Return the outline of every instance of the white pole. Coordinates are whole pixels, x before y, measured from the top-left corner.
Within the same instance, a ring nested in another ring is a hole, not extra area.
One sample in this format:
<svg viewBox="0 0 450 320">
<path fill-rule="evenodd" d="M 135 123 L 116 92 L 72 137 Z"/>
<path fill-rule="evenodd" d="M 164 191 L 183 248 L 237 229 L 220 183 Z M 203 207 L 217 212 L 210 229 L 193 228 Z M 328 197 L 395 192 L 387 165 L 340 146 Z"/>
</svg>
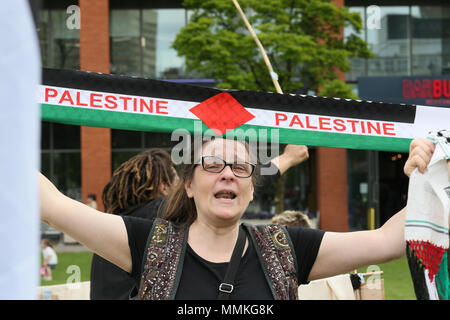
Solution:
<svg viewBox="0 0 450 320">
<path fill-rule="evenodd" d="M 232 0 L 234 4 L 241 16 L 246 26 L 260 50 L 267 67 L 274 85 L 276 89 L 277 93 L 283 93 L 281 88 L 278 82 L 278 76 L 273 70 L 272 66 L 262 45 L 252 27 L 248 21 L 237 0 Z"/>
</svg>

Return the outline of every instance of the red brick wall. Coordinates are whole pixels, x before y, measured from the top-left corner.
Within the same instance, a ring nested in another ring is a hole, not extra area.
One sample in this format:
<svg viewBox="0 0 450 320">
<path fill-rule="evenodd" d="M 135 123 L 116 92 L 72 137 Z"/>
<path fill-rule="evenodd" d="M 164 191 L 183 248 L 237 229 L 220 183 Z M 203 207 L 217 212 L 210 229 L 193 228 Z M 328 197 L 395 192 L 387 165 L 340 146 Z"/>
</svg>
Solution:
<svg viewBox="0 0 450 320">
<path fill-rule="evenodd" d="M 107 73 L 110 73 L 109 38 L 109 0 L 79 0 L 80 11 L 81 15 L 80 40 L 80 70 Z M 103 128 L 81 127 L 81 174 L 82 194 L 83 202 L 85 202 L 87 194 L 93 193 L 97 195 L 97 202 L 99 210 L 103 210 L 103 206 L 101 200 L 101 194 L 104 186 L 111 179 L 111 130 Z"/>
<path fill-rule="evenodd" d="M 347 168 L 347 150 L 343 149 L 319 147 L 317 150 L 317 193 L 318 209 L 320 213 L 320 229 L 328 231 L 334 231 L 341 232 L 348 231 L 348 191 Z M 332 0 L 338 6 L 344 6 L 344 0 Z M 339 76 L 340 80 L 345 81 L 345 74 L 340 71 Z"/>
<path fill-rule="evenodd" d="M 347 150 L 345 149 L 318 147 L 317 150 L 317 189 L 318 209 L 320 212 L 320 229 L 328 231 L 337 231 L 339 232 L 348 231 L 348 217 L 347 162 Z"/>
</svg>

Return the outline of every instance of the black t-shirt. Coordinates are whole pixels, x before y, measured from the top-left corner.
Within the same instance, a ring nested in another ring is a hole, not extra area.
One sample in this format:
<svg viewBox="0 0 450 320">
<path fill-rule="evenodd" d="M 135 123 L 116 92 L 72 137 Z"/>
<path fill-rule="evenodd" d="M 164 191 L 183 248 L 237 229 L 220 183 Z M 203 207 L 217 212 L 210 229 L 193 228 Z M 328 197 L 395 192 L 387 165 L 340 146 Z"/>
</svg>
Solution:
<svg viewBox="0 0 450 320">
<path fill-rule="evenodd" d="M 132 278 L 129 274 L 118 267 L 99 256 L 94 253 L 91 267 L 90 298 L 94 300 L 121 300 L 128 299 L 131 292 L 139 280 L 139 274 L 140 270 L 134 270 L 138 273 Z M 258 261 L 253 247 L 251 245 L 243 257 L 246 266 L 244 270 L 245 274 L 237 279 L 237 284 L 241 286 L 246 286 L 249 279 L 258 284 L 253 284 L 253 293 L 247 298 L 252 299 L 259 299 L 259 295 L 255 297 L 255 293 L 261 293 L 261 296 L 270 298 L 270 292 Z M 188 246 L 187 251 L 187 258 L 184 263 L 187 275 L 189 270 L 206 269 L 208 275 L 213 277 L 213 281 L 203 283 L 204 291 L 212 293 L 207 297 L 217 290 L 216 282 L 224 277 L 228 263 L 211 263 L 202 259 Z M 121 214 L 122 216 L 135 217 L 150 219 L 150 227 L 165 197 L 161 197 L 150 202 L 143 203 L 129 209 Z M 192 299 L 197 296 L 195 293 L 198 281 L 193 277 L 182 277 L 180 285 L 184 290 L 178 290 L 177 299 Z M 271 187 L 276 180 L 280 177 L 280 173 L 278 169 L 271 161 L 259 167 L 265 167 L 274 166 L 275 175 L 260 175 L 255 189 L 256 193 L 262 192 Z M 145 229 L 147 224 L 144 223 L 142 233 L 137 237 L 144 238 L 143 243 L 139 243 L 136 249 L 139 253 L 143 251 L 146 243 L 146 237 L 150 230 Z M 247 297 L 243 291 L 239 296 L 242 300 Z M 252 276 L 247 278 L 247 273 Z M 134 228 L 140 229 L 139 225 Z M 142 252 L 140 259 L 142 261 Z"/>
<path fill-rule="evenodd" d="M 181 277 L 175 299 L 217 300 L 219 286 L 225 275 L 228 263 L 213 263 L 205 260 L 196 254 L 188 244 Z M 249 240 L 249 245 L 241 261 L 235 280 L 235 287 L 230 299 L 246 299 L 269 300 L 273 299 L 255 249 Z M 296 255 L 299 271 L 298 278 L 299 284 L 305 284 L 316 258 L 324 234 L 321 230 L 296 227 L 287 227 L 288 231 L 292 241 Z M 132 271 L 131 275 L 135 280 L 136 286 L 139 287 L 142 263 L 145 252 L 147 239 L 152 227 L 152 220 L 124 216 L 123 218 L 126 226 L 132 259 Z"/>
<path fill-rule="evenodd" d="M 135 281 L 129 274 L 120 268 L 106 260 L 96 254 L 94 254 L 92 259 L 90 281 L 90 299 L 95 300 L 127 300 L 131 291 L 135 286 Z M 152 201 L 143 203 L 133 207 L 122 213 L 123 216 L 130 216 L 148 219 L 154 219 L 164 198 L 160 197 Z"/>
</svg>

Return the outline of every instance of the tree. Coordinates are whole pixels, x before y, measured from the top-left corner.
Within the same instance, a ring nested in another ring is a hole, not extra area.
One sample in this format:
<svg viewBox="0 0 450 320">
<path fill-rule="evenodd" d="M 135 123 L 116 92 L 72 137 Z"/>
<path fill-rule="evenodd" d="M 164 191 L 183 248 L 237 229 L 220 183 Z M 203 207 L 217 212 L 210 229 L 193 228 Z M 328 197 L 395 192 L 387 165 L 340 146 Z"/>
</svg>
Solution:
<svg viewBox="0 0 450 320">
<path fill-rule="evenodd" d="M 347 7 L 337 7 L 328 0 L 240 0 L 239 3 L 265 49 L 284 93 L 307 93 L 311 90 L 317 94 L 322 89 L 320 95 L 348 98 L 356 98 L 350 86 L 338 80 L 339 73 L 350 70 L 349 58 L 355 57 L 364 58 L 372 57 L 365 41 L 355 35 L 342 39 L 343 26 L 351 25 L 358 34 L 362 27 L 362 21 L 359 13 L 350 13 Z M 188 24 L 180 30 L 173 44 L 179 55 L 185 57 L 187 71 L 194 71 L 214 80 L 218 88 L 249 90 L 276 91 L 263 59 L 253 39 L 244 24 L 231 0 L 184 0 L 184 6 L 193 12 Z M 284 180 L 283 176 L 277 184 L 276 204 L 277 212 L 283 211 Z"/>
<path fill-rule="evenodd" d="M 319 88 L 328 88 L 327 95 L 349 93 L 349 87 L 342 83 L 337 85 L 338 71 L 344 72 L 350 70 L 349 57 L 367 58 L 372 56 L 365 41 L 355 35 L 342 39 L 342 28 L 350 24 L 358 34 L 362 27 L 362 22 L 359 13 L 350 13 L 347 7 L 337 7 L 328 0 L 240 0 L 239 2 L 265 49 L 275 71 L 278 75 L 280 85 L 285 93 L 307 93 L 309 89 L 317 93 Z M 196 72 L 215 80 L 218 88 L 275 91 L 265 64 L 260 53 L 231 0 L 184 0 L 184 6 L 193 12 L 190 21 L 178 34 L 173 44 L 179 55 L 185 57 L 187 70 Z"/>
</svg>

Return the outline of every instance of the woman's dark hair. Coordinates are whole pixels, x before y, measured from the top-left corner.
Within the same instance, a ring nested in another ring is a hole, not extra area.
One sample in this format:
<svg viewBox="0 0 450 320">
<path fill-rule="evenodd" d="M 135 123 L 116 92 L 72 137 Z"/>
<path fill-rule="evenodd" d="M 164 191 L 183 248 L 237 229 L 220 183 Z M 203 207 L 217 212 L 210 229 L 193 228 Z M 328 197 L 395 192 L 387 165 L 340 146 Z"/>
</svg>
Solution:
<svg viewBox="0 0 450 320">
<path fill-rule="evenodd" d="M 159 214 L 163 219 L 168 220 L 178 225 L 189 224 L 193 223 L 197 217 L 197 212 L 194 200 L 193 198 L 189 198 L 185 189 L 185 183 L 192 181 L 195 169 L 198 164 L 199 152 L 201 149 L 196 151 L 193 143 L 190 149 L 191 153 L 191 160 L 189 164 L 184 164 L 180 178 L 177 184 L 172 189 L 167 200 L 161 208 L 162 212 Z M 257 177 L 257 170 L 255 169 L 251 178 L 254 186 L 256 185 Z M 248 143 L 244 141 L 238 141 L 245 145 L 247 152 L 250 152 Z M 214 140 L 214 137 L 210 140 L 204 140 L 201 145 L 202 147 L 207 143 Z"/>
<path fill-rule="evenodd" d="M 147 202 L 158 198 L 162 193 L 160 186 L 165 183 L 170 188 L 176 175 L 170 155 L 166 151 L 156 148 L 152 148 L 136 155 L 120 165 L 114 172 L 110 182 L 104 188 L 102 195 L 102 199 L 106 213 L 119 214 L 129 208 L 144 202 Z"/>
</svg>

